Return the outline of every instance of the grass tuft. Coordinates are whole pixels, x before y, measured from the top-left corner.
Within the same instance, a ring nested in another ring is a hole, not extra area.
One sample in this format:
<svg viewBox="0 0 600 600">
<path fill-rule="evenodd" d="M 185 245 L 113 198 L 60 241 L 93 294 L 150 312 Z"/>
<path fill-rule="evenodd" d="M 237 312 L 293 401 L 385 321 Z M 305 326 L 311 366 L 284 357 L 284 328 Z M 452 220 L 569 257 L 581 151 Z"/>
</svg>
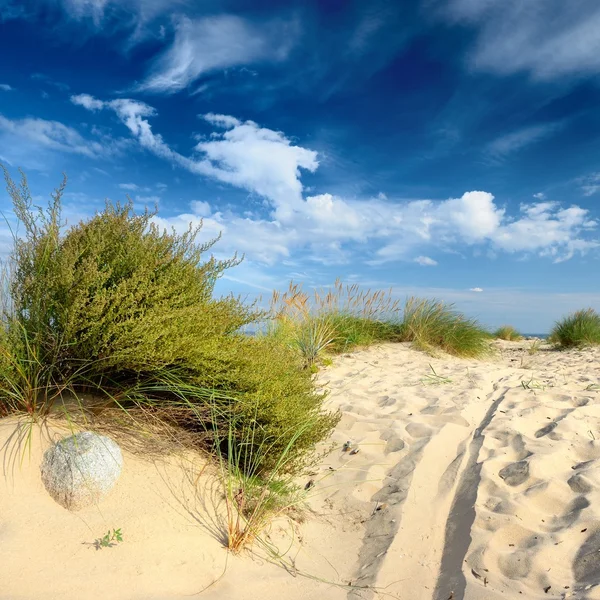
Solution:
<svg viewBox="0 0 600 600">
<path fill-rule="evenodd" d="M 513 326 L 507 325 L 503 325 L 496 330 L 493 334 L 494 339 L 499 339 L 507 341 L 519 341 L 523 339 L 523 337 Z"/>
<path fill-rule="evenodd" d="M 485 329 L 474 319 L 467 318 L 461 313 L 455 310 L 453 306 L 436 300 L 411 297 L 406 302 L 403 315 L 403 320 L 400 326 L 400 338 L 404 341 L 413 342 L 416 347 L 425 351 L 430 352 L 439 349 L 449 354 L 461 357 L 480 357 L 490 353 L 489 335 Z"/>
<path fill-rule="evenodd" d="M 595 345 L 600 345 L 600 315 L 591 308 L 579 310 L 557 322 L 551 332 L 549 341 L 563 348 L 581 347 Z"/>
</svg>

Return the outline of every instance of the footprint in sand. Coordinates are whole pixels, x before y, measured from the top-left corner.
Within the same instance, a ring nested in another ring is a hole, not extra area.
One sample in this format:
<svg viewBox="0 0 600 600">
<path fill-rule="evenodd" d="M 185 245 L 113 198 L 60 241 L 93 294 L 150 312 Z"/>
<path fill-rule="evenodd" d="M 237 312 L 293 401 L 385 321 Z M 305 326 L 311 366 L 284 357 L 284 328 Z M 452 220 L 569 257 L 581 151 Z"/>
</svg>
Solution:
<svg viewBox="0 0 600 600">
<path fill-rule="evenodd" d="M 593 487 L 591 483 L 581 474 L 575 474 L 568 479 L 567 483 L 573 492 L 580 494 L 586 494 L 592 491 Z"/>
<path fill-rule="evenodd" d="M 431 436 L 432 432 L 431 428 L 424 424 L 412 422 L 406 425 L 406 430 L 409 435 L 414 438 L 422 438 Z"/>
<path fill-rule="evenodd" d="M 508 465 L 500 470 L 498 474 L 508 486 L 517 486 L 525 482 L 529 477 L 529 461 L 523 460 Z"/>
</svg>

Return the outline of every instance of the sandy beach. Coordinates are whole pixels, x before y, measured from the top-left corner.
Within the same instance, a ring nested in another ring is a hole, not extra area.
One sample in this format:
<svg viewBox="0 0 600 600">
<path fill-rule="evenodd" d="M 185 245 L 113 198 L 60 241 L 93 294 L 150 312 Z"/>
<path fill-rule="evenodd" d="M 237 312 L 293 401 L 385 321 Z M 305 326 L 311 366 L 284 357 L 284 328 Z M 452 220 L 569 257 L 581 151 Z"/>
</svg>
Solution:
<svg viewBox="0 0 600 600">
<path fill-rule="evenodd" d="M 193 596 L 221 600 L 397 598 L 403 600 L 488 600 L 520 598 L 600 599 L 600 348 L 558 352 L 545 345 L 533 355 L 527 351 L 533 342 L 495 342 L 498 355 L 488 360 L 468 360 L 441 356 L 433 358 L 404 344 L 386 344 L 341 356 L 318 374 L 318 384 L 329 392 L 328 406 L 343 413 L 332 437 L 336 447 L 307 478 L 313 480 L 306 511 L 294 521 L 278 519 L 264 537 L 286 555 L 275 561 L 260 545 L 238 557 L 228 555 L 222 544 L 222 497 L 199 455 L 152 459 L 125 452 L 125 468 L 114 490 L 99 506 L 71 513 L 54 502 L 43 489 L 39 469 L 41 455 L 51 440 L 64 435 L 56 429 L 36 430 L 29 453 L 15 442 L 15 419 L 0 420 L 0 444 L 3 448 L 3 477 L 0 486 L 0 600 L 18 600 L 98 598 L 132 600 L 171 600 Z M 122 529 L 124 541 L 113 547 L 96 550 L 92 542 L 113 527 Z"/>
</svg>

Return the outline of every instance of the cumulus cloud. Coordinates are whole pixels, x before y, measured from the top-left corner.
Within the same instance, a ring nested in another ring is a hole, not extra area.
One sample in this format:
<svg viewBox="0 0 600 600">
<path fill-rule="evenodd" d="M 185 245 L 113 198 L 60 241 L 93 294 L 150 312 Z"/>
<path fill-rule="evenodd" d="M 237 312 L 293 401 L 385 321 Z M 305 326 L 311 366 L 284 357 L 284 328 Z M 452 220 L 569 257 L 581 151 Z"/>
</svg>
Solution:
<svg viewBox="0 0 600 600">
<path fill-rule="evenodd" d="M 475 288 L 470 288 L 469 291 L 477 293 L 480 293 L 484 291 L 482 288 L 478 287 L 473 287 Z"/>
<path fill-rule="evenodd" d="M 498 251 L 525 253 L 548 257 L 557 262 L 599 247 L 600 243 L 593 233 L 598 224 L 585 209 L 575 206 L 565 208 L 554 202 L 536 202 L 523 204 L 518 215 L 509 215 L 487 191 L 469 191 L 458 197 L 439 201 L 390 199 L 382 194 L 372 198 L 350 199 L 326 193 L 307 195 L 302 183 L 302 171 L 314 172 L 319 164 L 317 152 L 292 143 L 284 134 L 228 115 L 206 114 L 203 119 L 218 129 L 198 143 L 189 157 L 172 149 L 161 136 L 153 131 L 149 121 L 157 113 L 150 105 L 131 99 L 105 101 L 87 98 L 84 105 L 76 97 L 73 101 L 93 111 L 101 104 L 102 108 L 114 111 L 142 147 L 177 166 L 197 174 L 252 192 L 265 200 L 268 214 L 253 215 L 219 211 L 204 202 L 192 202 L 191 212 L 162 221 L 177 227 L 187 227 L 190 221 L 198 223 L 202 218 L 207 229 L 215 234 L 222 230 L 227 245 L 264 262 L 274 262 L 290 256 L 293 250 L 308 251 L 313 259 L 323 263 L 350 262 L 359 247 L 365 259 L 373 263 L 415 259 L 418 264 L 432 267 L 434 262 L 420 249 L 486 246 Z"/>
<path fill-rule="evenodd" d="M 219 15 L 192 20 L 186 17 L 180 17 L 175 26 L 175 34 L 171 46 L 154 62 L 146 79 L 139 87 L 140 90 L 155 92 L 172 93 L 182 90 L 206 73 L 227 68 L 252 64 L 261 61 L 280 61 L 286 58 L 295 37 L 292 25 L 281 21 L 263 23 L 260 27 L 234 15 Z"/>
<path fill-rule="evenodd" d="M 478 33 L 475 44 L 469 56 L 469 63 L 475 69 L 504 75 L 521 72 L 528 73 L 539 80 L 549 80 L 570 75 L 593 75 L 600 72 L 600 6 L 596 0 L 580 0 L 576 2 L 567 2 L 560 0 L 452 0 L 448 2 L 439 2 L 446 17 L 457 23 L 477 28 Z"/>
<path fill-rule="evenodd" d="M 427 256 L 419 256 L 413 260 L 413 261 L 422 266 L 437 266 L 438 262 L 431 258 Z"/>
</svg>

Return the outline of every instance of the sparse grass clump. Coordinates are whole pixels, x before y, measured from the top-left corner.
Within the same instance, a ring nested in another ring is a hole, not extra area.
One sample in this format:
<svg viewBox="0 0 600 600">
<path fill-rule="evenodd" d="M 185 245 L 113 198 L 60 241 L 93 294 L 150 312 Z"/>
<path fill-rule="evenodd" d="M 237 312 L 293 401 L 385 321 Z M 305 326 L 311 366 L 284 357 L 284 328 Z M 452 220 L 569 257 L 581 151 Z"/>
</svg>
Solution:
<svg viewBox="0 0 600 600">
<path fill-rule="evenodd" d="M 507 325 L 503 325 L 496 330 L 493 334 L 494 339 L 499 339 L 507 341 L 519 341 L 523 339 L 523 337 L 513 326 Z"/>
<path fill-rule="evenodd" d="M 0 330 L 0 415 L 19 412 L 38 418 L 65 408 L 65 398 L 76 399 L 83 413 L 90 414 L 83 398 L 89 393 L 97 399 L 94 411 L 120 410 L 141 420 L 160 420 L 193 433 L 198 444 L 214 452 L 223 434 L 231 430 L 237 455 L 260 455 L 260 463 L 253 466 L 253 477 L 267 477 L 286 453 L 285 470 L 298 473 L 314 458 L 314 445 L 327 437 L 338 416 L 322 411 L 323 395 L 318 393 L 295 351 L 274 339 L 253 338 L 240 332 L 245 325 L 260 323 L 265 314 L 235 297 L 214 298 L 214 285 L 223 272 L 239 262 L 236 258 L 222 262 L 207 254 L 216 240 L 198 243 L 199 228 L 182 233 L 162 231 L 153 223 L 153 213 L 134 214 L 131 204 L 108 204 L 101 213 L 64 231 L 61 222 L 61 198 L 66 181 L 57 189 L 47 210 L 34 208 L 24 175 L 18 186 L 5 171 L 8 189 L 24 236 L 15 240 Z M 244 432 L 251 422 L 255 428 L 251 440 L 244 438 Z M 257 449 L 267 446 L 270 452 L 257 453 Z"/>
<path fill-rule="evenodd" d="M 403 318 L 400 328 L 400 338 L 404 341 L 413 342 L 417 348 L 430 352 L 438 349 L 453 355 L 463 357 L 480 357 L 490 352 L 489 335 L 475 319 L 471 319 L 456 311 L 453 306 L 440 301 L 428 299 L 421 299 L 412 297 L 407 300 L 404 309 Z"/>
<path fill-rule="evenodd" d="M 311 367 L 327 353 L 341 353 L 357 347 L 364 346 L 383 341 L 391 341 L 397 337 L 398 325 L 396 321 L 398 310 L 398 302 L 392 298 L 391 291 L 381 291 L 361 290 L 357 284 L 345 285 L 337 279 L 332 288 L 328 290 L 316 290 L 311 294 L 305 293 L 300 285 L 291 283 L 286 293 L 274 292 L 271 303 L 271 326 L 268 335 L 281 340 L 298 351 L 307 367 Z"/>
<path fill-rule="evenodd" d="M 577 311 L 557 322 L 550 333 L 549 341 L 563 348 L 578 347 L 596 345 L 600 345 L 600 315 L 592 308 Z"/>
</svg>

